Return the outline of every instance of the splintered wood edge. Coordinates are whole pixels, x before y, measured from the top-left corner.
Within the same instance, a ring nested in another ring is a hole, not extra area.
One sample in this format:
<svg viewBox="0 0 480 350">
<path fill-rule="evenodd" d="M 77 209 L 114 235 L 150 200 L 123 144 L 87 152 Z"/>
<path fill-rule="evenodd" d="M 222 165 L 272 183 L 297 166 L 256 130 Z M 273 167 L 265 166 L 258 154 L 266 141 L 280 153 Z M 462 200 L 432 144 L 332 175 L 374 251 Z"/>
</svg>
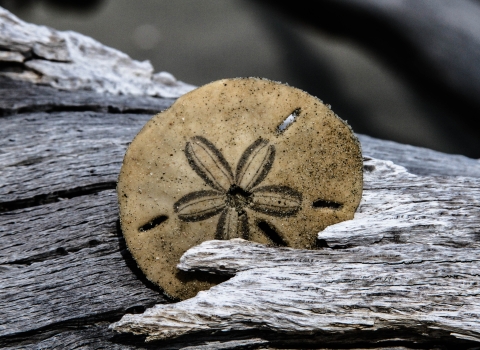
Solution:
<svg viewBox="0 0 480 350">
<path fill-rule="evenodd" d="M 365 158 L 365 190 L 361 205 L 353 220 L 331 226 L 318 234 L 327 246 L 335 246 L 340 249 L 326 249 L 314 251 L 267 247 L 238 239 L 227 241 L 208 241 L 187 251 L 182 258 L 179 267 L 184 270 L 236 275 L 231 279 L 192 298 L 175 304 L 156 306 L 139 315 L 127 315 L 109 327 L 116 331 L 147 335 L 147 340 L 171 338 L 200 331 L 261 329 L 292 334 L 298 334 L 322 331 L 326 336 L 341 331 L 371 332 L 377 330 L 408 329 L 398 333 L 396 339 L 412 340 L 414 334 L 437 331 L 457 338 L 480 342 L 480 279 L 477 269 L 480 258 L 479 243 L 475 234 L 480 226 L 480 180 L 471 178 L 440 178 L 415 176 L 391 162 Z"/>
</svg>

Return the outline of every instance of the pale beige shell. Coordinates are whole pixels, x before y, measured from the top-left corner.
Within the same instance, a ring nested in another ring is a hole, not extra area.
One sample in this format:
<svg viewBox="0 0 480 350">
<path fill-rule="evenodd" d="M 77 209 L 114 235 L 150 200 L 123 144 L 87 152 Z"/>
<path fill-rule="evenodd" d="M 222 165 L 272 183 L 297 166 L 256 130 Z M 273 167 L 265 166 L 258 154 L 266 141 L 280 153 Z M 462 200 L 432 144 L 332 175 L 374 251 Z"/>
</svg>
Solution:
<svg viewBox="0 0 480 350">
<path fill-rule="evenodd" d="M 362 158 L 359 143 L 349 126 L 318 99 L 298 89 L 272 81 L 256 78 L 237 78 L 217 81 L 199 88 L 181 97 L 167 110 L 153 117 L 137 135 L 126 152 L 117 187 L 120 209 L 121 226 L 128 248 L 147 278 L 161 286 L 168 295 L 181 299 L 188 298 L 216 283 L 219 279 L 192 274 L 179 273 L 176 268 L 182 253 L 205 240 L 240 237 L 265 244 L 284 244 L 291 247 L 314 249 L 318 232 L 327 226 L 352 218 L 361 198 L 362 190 Z M 291 114 L 296 115 L 295 121 L 282 131 L 279 127 Z"/>
</svg>

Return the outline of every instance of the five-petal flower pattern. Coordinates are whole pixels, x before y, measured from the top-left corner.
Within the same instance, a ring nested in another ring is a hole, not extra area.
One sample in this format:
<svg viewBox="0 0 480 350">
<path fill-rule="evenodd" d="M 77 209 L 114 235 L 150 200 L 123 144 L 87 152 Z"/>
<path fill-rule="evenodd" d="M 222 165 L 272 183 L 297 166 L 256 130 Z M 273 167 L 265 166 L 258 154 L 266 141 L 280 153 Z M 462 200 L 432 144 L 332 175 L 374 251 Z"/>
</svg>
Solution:
<svg viewBox="0 0 480 350">
<path fill-rule="evenodd" d="M 190 166 L 203 180 L 211 189 L 192 192 L 179 199 L 174 205 L 174 210 L 178 215 L 179 219 L 186 222 L 202 221 L 220 214 L 215 235 L 216 239 L 230 239 L 239 237 L 249 239 L 247 208 L 253 211 L 277 217 L 286 217 L 293 216 L 300 210 L 302 201 L 302 194 L 287 186 L 258 186 L 266 178 L 273 165 L 275 158 L 275 147 L 266 140 L 260 138 L 247 147 L 240 158 L 234 174 L 229 164 L 221 152 L 209 140 L 201 136 L 196 136 L 186 143 L 185 154 Z"/>
</svg>

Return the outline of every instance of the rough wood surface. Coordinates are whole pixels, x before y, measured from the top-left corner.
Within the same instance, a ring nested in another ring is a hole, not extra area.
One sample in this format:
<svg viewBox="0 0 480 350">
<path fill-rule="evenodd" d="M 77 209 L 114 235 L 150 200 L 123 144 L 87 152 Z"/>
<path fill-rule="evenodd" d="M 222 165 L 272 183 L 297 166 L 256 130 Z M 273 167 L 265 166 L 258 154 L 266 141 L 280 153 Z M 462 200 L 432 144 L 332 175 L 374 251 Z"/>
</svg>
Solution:
<svg viewBox="0 0 480 350">
<path fill-rule="evenodd" d="M 330 226 L 318 236 L 325 249 L 318 251 L 304 251 L 285 248 L 270 248 L 241 240 L 206 242 L 189 250 L 182 258 L 179 268 L 186 271 L 203 271 L 211 273 L 236 274 L 233 278 L 188 300 L 174 304 L 158 305 L 141 315 L 127 315 L 112 326 L 114 330 L 148 335 L 147 340 L 164 339 L 199 332 L 211 332 L 217 330 L 243 330 L 262 329 L 281 333 L 286 338 L 292 334 L 322 333 L 326 341 L 340 332 L 350 334 L 351 340 L 366 341 L 374 333 L 385 333 L 385 341 L 389 340 L 394 329 L 396 340 L 418 341 L 421 334 L 425 337 L 452 337 L 480 343 L 480 280 L 477 269 L 480 258 L 479 240 L 480 234 L 480 180 L 471 178 L 443 178 L 415 176 L 389 161 L 366 159 L 365 164 L 365 182 L 362 203 L 353 220 Z"/>
<path fill-rule="evenodd" d="M 355 220 L 348 221 L 329 227 L 319 234 L 319 239 L 323 240 L 331 247 L 370 246 L 391 243 L 404 244 L 435 245 L 458 248 L 480 248 L 480 182 L 478 178 L 458 177 L 429 177 L 415 176 L 407 172 L 405 168 L 397 166 L 389 161 L 377 161 L 372 159 L 364 161 L 364 191 L 361 204 L 355 215 Z"/>
<path fill-rule="evenodd" d="M 189 301 L 197 310 L 181 311 L 193 321 L 185 334 L 169 340 L 145 343 L 145 337 L 114 333 L 108 326 L 126 314 L 136 314 L 155 304 L 169 303 L 159 289 L 146 280 L 127 251 L 119 230 L 115 186 L 124 151 L 133 137 L 153 114 L 170 106 L 174 99 L 148 97 L 158 93 L 150 91 L 144 63 L 135 62 L 108 47 L 99 59 L 109 65 L 93 84 L 94 72 L 84 72 L 75 39 L 92 46 L 86 52 L 101 46 L 73 33 L 63 33 L 23 23 L 1 9 L 0 18 L 0 75 L 14 76 L 19 81 L 0 77 L 0 313 L 0 347 L 11 349 L 107 348 L 112 349 L 156 348 L 169 349 L 311 348 L 428 348 L 469 347 L 478 344 L 478 304 L 475 300 L 477 274 L 472 272 L 478 264 L 478 221 L 480 164 L 477 160 L 360 136 L 364 155 L 391 160 L 408 168 L 410 172 L 429 176 L 416 177 L 391 163 L 365 160 L 366 186 L 364 200 L 355 220 L 337 225 L 322 232 L 319 243 L 333 248 L 307 252 L 263 247 L 244 242 L 210 242 L 189 253 L 182 268 L 237 275 L 225 283 Z M 286 303 L 299 298 L 297 285 L 292 285 L 295 275 L 304 265 L 312 277 L 302 295 L 314 295 L 324 288 L 323 296 L 296 309 L 276 305 L 267 318 L 267 307 L 279 300 Z M 228 290 L 233 284 L 236 289 L 222 299 L 204 301 L 210 303 L 232 302 L 235 308 L 214 319 L 207 330 L 195 313 L 204 312 L 209 317 L 218 312 L 199 302 L 201 298 Z M 132 97 L 137 87 L 113 86 L 111 63 L 129 66 L 121 74 L 127 76 L 138 68 L 141 72 L 140 96 Z M 295 319 L 302 322 L 303 329 L 308 329 L 310 318 L 323 320 L 331 326 L 326 330 L 293 333 L 285 332 Z M 344 320 L 356 318 L 361 326 L 353 329 L 352 323 L 329 324 L 332 309 Z M 409 295 L 435 298 L 434 303 L 423 307 L 422 298 L 408 309 Z M 404 318 L 412 313 L 423 326 L 417 326 Z M 335 285 L 342 290 L 337 301 L 330 292 Z M 172 336 L 179 335 L 184 324 L 176 328 L 172 317 Z M 181 310 L 184 304 L 177 303 L 164 310 Z M 436 221 L 434 212 L 441 210 L 447 212 Z M 63 89 L 87 88 L 91 90 L 61 91 L 52 85 Z M 277 276 L 292 272 L 292 281 Z M 287 286 L 296 293 L 278 293 Z M 261 309 L 245 308 L 258 302 Z M 285 329 L 270 327 L 275 323 L 283 325 Z M 387 287 L 389 293 L 374 293 Z M 420 289 L 425 280 L 433 283 Z M 114 95 L 121 90 L 131 95 Z M 345 299 L 348 293 L 359 298 Z M 187 266 L 187 261 L 195 261 L 195 266 Z M 326 295 L 335 302 L 325 303 Z M 96 91 L 108 91 L 114 94 L 100 94 Z M 269 294 L 277 285 L 277 294 Z M 324 273 L 326 264 L 333 267 Z M 458 313 L 465 322 L 454 317 Z M 61 80 L 70 75 L 71 81 Z M 321 266 L 321 275 L 315 267 Z"/>
<path fill-rule="evenodd" d="M 87 111 L 107 113 L 136 113 L 153 115 L 167 108 L 173 103 L 174 99 L 157 98 L 146 96 L 135 96 L 135 97 L 123 95 L 99 94 L 95 92 L 84 90 L 73 92 L 59 90 L 48 86 L 38 85 L 26 82 L 14 80 L 0 76 L 0 93 L 2 102 L 0 106 L 0 117 L 11 115 L 37 112 L 72 111 Z"/>
<path fill-rule="evenodd" d="M 165 302 L 158 289 L 154 288 L 143 279 L 137 277 L 138 272 L 117 231 L 117 216 L 116 193 L 112 190 L 92 195 L 81 196 L 51 204 L 4 213 L 0 218 L 0 307 L 2 314 L 0 321 L 0 344 L 22 339 L 26 334 L 33 336 L 60 328 L 66 329 L 71 325 L 113 320 L 128 311 L 141 310 L 155 302 Z"/>
<path fill-rule="evenodd" d="M 40 195 L 57 192 L 66 189 L 83 188 L 100 184 L 109 184 L 110 188 L 114 188 L 126 148 L 136 134 L 152 115 L 128 114 L 113 114 L 94 112 L 55 112 L 51 113 L 29 113 L 0 119 L 0 146 L 4 152 L 0 155 L 2 166 L 0 175 L 4 180 L 0 190 L 2 202 L 24 201 Z"/>
<path fill-rule="evenodd" d="M 0 210 L 11 209 L 54 199 L 90 187 L 113 188 L 116 181 L 126 147 L 135 135 L 153 114 L 170 106 L 172 100 L 148 98 L 130 99 L 120 96 L 109 96 L 103 100 L 94 94 L 86 92 L 67 93 L 62 91 L 57 97 L 51 88 L 39 87 L 37 91 L 31 84 L 14 82 L 4 79 L 0 82 L 10 92 L 1 96 L 0 111 L 16 114 L 0 118 L 0 175 L 3 180 L 0 184 Z M 413 173 L 424 174 L 456 175 L 480 177 L 480 161 L 461 156 L 448 155 L 430 150 L 376 139 L 363 135 L 359 135 L 362 145 L 363 153 L 377 158 L 390 159 L 406 167 Z M 17 101 L 24 91 L 33 91 L 18 105 Z M 45 112 L 35 113 L 37 108 L 41 110 L 43 106 L 57 106 Z M 79 112 L 71 111 L 84 102 L 84 110 Z M 111 113 L 111 109 L 123 111 L 128 113 Z"/>
<path fill-rule="evenodd" d="M 51 88 L 4 80 L 6 86 L 12 86 L 10 93 L 0 96 L 0 109 L 7 112 L 0 118 L 2 147 L 0 153 L 0 205 L 4 211 L 0 216 L 0 262 L 2 277 L 0 308 L 5 315 L 0 344 L 13 347 L 60 347 L 64 344 L 75 346 L 117 348 L 144 347 L 144 337 L 120 336 L 107 329 L 109 323 L 129 312 L 138 312 L 163 300 L 159 291 L 144 278 L 118 238 L 116 199 L 113 190 L 125 148 L 135 134 L 151 116 L 146 111 L 167 107 L 173 100 L 149 99 L 139 108 L 139 101 L 119 96 L 104 96 L 85 92 L 60 92 L 63 105 Z M 452 156 L 433 151 L 360 136 L 364 153 L 394 158 L 421 173 L 480 176 L 478 161 L 459 156 Z M 328 341 L 331 347 L 343 346 L 344 338 L 319 336 L 281 337 L 275 332 L 260 330 L 184 336 L 168 342 L 154 343 L 151 347 L 180 348 L 191 346 L 215 346 L 219 348 L 282 346 L 308 347 Z M 438 190 L 445 191 L 451 181 L 457 190 L 464 186 L 471 186 L 465 198 L 479 202 L 474 179 L 440 177 L 430 179 L 430 186 L 436 187 L 436 181 L 448 181 Z M 382 196 L 389 191 L 368 181 L 364 197 L 381 202 Z M 422 186 L 415 178 L 401 170 L 397 175 L 408 178 L 410 196 L 417 195 Z M 382 166 L 370 160 L 365 162 L 366 175 L 380 173 Z M 22 90 L 31 92 L 17 111 L 11 107 Z M 375 341 L 379 348 L 385 344 L 402 345 L 398 342 L 384 343 L 394 335 L 376 335 Z M 78 111 L 71 107 L 83 100 L 93 101 L 84 110 Z M 428 347 L 433 336 L 418 336 L 423 346 Z M 360 338 L 351 336 L 351 346 L 361 346 Z M 37 106 L 52 106 L 39 113 L 35 112 Z M 435 341 L 455 342 L 451 336 Z M 475 247 L 475 240 L 469 239 L 467 246 Z M 458 205 L 451 213 L 462 213 Z M 343 245 L 344 241 L 334 243 L 334 236 L 330 244 Z M 367 210 L 369 205 L 363 204 L 362 210 Z M 390 180 L 386 176 L 383 181 L 388 184 Z M 351 241 L 355 242 L 356 236 L 352 234 Z M 372 339 L 364 341 L 371 346 Z M 122 109 L 113 111 L 109 106 Z M 400 193 L 398 188 L 391 193 Z"/>
<path fill-rule="evenodd" d="M 140 62 L 132 59 L 127 55 L 117 50 L 105 46 L 93 39 L 71 31 L 62 32 L 43 26 L 39 26 L 24 22 L 6 10 L 0 7 L 0 61 L 1 65 L 0 74 L 14 79 L 49 85 L 62 90 L 77 90 L 82 89 L 91 90 L 101 93 L 156 96 L 170 98 L 176 98 L 196 87 L 179 81 L 167 72 L 153 73 L 153 68 L 149 61 Z"/>
<path fill-rule="evenodd" d="M 410 173 L 418 175 L 436 175 L 453 176 L 480 177 L 480 159 L 473 159 L 460 155 L 455 155 L 447 154 L 425 148 L 402 144 L 396 142 L 378 139 L 365 135 L 357 135 L 362 145 L 362 154 L 378 159 L 390 160 L 396 164 L 405 167 Z"/>
</svg>

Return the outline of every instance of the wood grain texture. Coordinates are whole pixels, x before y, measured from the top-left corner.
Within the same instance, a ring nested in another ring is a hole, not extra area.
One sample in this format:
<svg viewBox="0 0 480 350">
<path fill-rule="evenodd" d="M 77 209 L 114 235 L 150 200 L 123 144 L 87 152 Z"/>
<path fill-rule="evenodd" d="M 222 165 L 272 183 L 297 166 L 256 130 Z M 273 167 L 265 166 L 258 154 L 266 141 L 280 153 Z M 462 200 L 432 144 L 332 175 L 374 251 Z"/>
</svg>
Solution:
<svg viewBox="0 0 480 350">
<path fill-rule="evenodd" d="M 27 113 L 61 111 L 89 111 L 115 114 L 116 113 L 155 114 L 167 108 L 173 103 L 175 99 L 158 98 L 146 96 L 135 96 L 135 97 L 123 95 L 99 94 L 93 91 L 81 90 L 73 92 L 59 90 L 48 86 L 34 84 L 29 82 L 17 81 L 4 77 L 0 76 L 0 117 L 3 116 Z"/>
<path fill-rule="evenodd" d="M 46 349 L 56 349 L 60 350 L 69 349 L 111 349 L 116 350 L 151 349 L 174 350 L 180 349 L 185 350 L 213 350 L 256 349 L 260 347 L 268 346 L 269 341 L 259 338 L 245 336 L 235 340 L 223 339 L 199 340 L 192 338 L 161 343 L 145 343 L 143 338 L 127 336 L 118 336 L 108 329 L 108 322 L 99 322 L 94 325 L 82 327 L 76 330 L 66 329 L 63 332 L 57 333 L 35 343 L 21 342 L 17 345 L 13 346 L 2 347 L 2 349 L 8 350 L 19 349 L 25 350 Z M 407 349 L 402 347 L 397 349 Z"/>
<path fill-rule="evenodd" d="M 2 313 L 0 320 L 0 345 L 19 342 L 30 336 L 35 339 L 55 330 L 113 320 L 127 312 L 138 311 L 159 302 L 165 302 L 158 289 L 151 286 L 139 272 L 117 231 L 117 209 L 115 192 L 111 190 L 94 195 L 85 196 L 33 208 L 11 211 L 0 216 L 0 306 Z"/>
<path fill-rule="evenodd" d="M 0 119 L 0 146 L 2 150 L 0 157 L 0 175 L 4 180 L 0 186 L 0 195 L 2 203 L 24 200 L 40 195 L 87 186 L 110 183 L 110 188 L 114 188 L 126 148 L 130 142 L 146 121 L 150 119 L 151 115 L 129 114 L 110 114 L 94 112 L 55 112 L 51 113 L 31 113 L 7 117 Z"/>
<path fill-rule="evenodd" d="M 361 135 L 357 134 L 362 146 L 362 151 L 364 155 L 378 159 L 390 160 L 396 164 L 405 167 L 410 173 L 418 175 L 436 175 L 451 176 L 480 177 L 480 159 L 474 159 L 459 155 L 452 155 L 420 147 L 402 144 L 393 141 L 381 140 L 365 135 Z"/>
<path fill-rule="evenodd" d="M 322 333 L 326 341 L 336 334 L 346 332 L 359 342 L 368 339 L 374 333 L 384 333 L 386 342 L 394 329 L 396 340 L 417 341 L 420 334 L 428 338 L 451 337 L 480 343 L 480 279 L 477 272 L 480 255 L 478 243 L 480 220 L 480 180 L 471 178 L 441 178 L 416 176 L 391 162 L 371 159 L 365 162 L 365 190 L 361 206 L 353 220 L 333 225 L 318 234 L 323 244 L 329 247 L 319 251 L 310 251 L 267 247 L 241 240 L 206 242 L 189 250 L 182 258 L 179 268 L 186 271 L 202 271 L 212 273 L 235 274 L 230 280 L 199 294 L 193 298 L 176 304 L 158 305 L 141 315 L 127 315 L 112 326 L 114 330 L 147 335 L 147 340 L 164 339 L 200 332 L 211 332 L 215 330 L 244 330 L 261 329 L 278 332 L 283 335 Z"/>
<path fill-rule="evenodd" d="M 113 190 L 107 190 L 93 195 L 81 196 L 67 200 L 63 200 L 52 204 L 8 212 L 1 215 L 0 239 L 2 243 L 0 247 L 0 264 L 29 265 L 33 263 L 64 256 L 84 249 L 106 244 L 114 251 L 119 249 L 119 240 L 116 223 L 118 219 L 118 211 L 116 201 L 116 195 Z"/>
<path fill-rule="evenodd" d="M 457 177 L 429 177 L 415 176 L 407 172 L 405 168 L 396 165 L 389 161 L 380 161 L 372 159 L 364 161 L 364 191 L 361 203 L 355 215 L 355 220 L 348 221 L 329 227 L 319 234 L 318 238 L 323 240 L 331 247 L 373 246 L 391 243 L 427 244 L 458 248 L 480 248 L 480 182 L 479 178 Z"/>
<path fill-rule="evenodd" d="M 480 161 L 359 135 L 365 158 L 365 195 L 354 220 L 336 225 L 320 233 L 319 244 L 330 247 L 315 251 L 299 251 L 262 246 L 242 241 L 211 241 L 189 251 L 180 266 L 189 271 L 236 275 L 228 281 L 185 302 L 172 304 L 142 274 L 126 249 L 118 227 L 117 199 L 114 189 L 125 150 L 131 140 L 151 116 L 171 105 L 175 99 L 150 96 L 176 96 L 186 87 L 167 74 L 154 75 L 147 63 L 137 62 L 76 33 L 64 33 L 22 22 L 1 8 L 0 23 L 8 31 L 0 31 L 2 71 L 0 79 L 0 313 L 0 346 L 10 349 L 79 348 L 135 349 L 139 348 L 190 349 L 291 348 L 433 348 L 472 347 L 478 345 L 478 235 Z M 127 314 L 116 329 L 139 332 L 145 335 L 117 334 L 107 327 Z M 78 49 L 83 43 L 101 64 L 91 65 L 92 56 L 81 56 Z M 111 69 L 120 69 L 123 82 L 119 84 Z M 393 160 L 410 172 L 389 162 L 374 160 L 367 157 Z M 170 339 L 144 343 L 148 333 L 151 339 L 166 337 Z M 159 305 L 142 316 L 134 316 L 155 304 Z M 144 325 L 128 321 L 148 319 Z"/>
</svg>

